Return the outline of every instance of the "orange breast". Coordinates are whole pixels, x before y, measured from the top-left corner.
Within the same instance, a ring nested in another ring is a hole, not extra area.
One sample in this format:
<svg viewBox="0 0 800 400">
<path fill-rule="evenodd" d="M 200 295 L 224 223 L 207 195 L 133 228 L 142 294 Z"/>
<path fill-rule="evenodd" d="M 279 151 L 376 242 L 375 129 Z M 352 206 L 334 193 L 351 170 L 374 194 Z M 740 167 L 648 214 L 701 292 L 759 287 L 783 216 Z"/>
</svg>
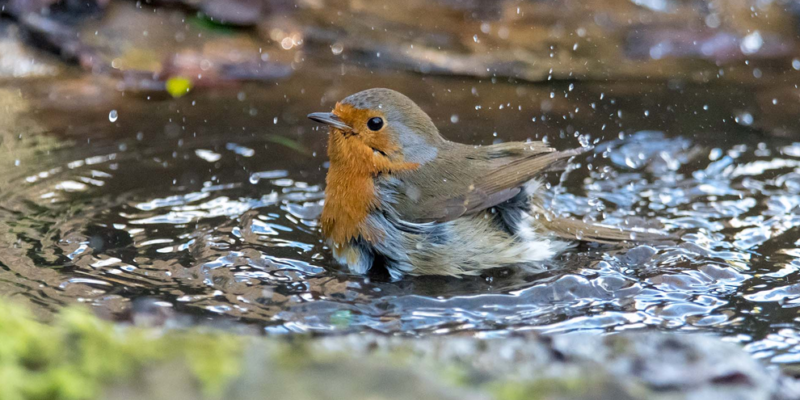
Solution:
<svg viewBox="0 0 800 400">
<path fill-rule="evenodd" d="M 330 167 L 326 181 L 325 203 L 322 214 L 322 233 L 336 244 L 345 244 L 351 239 L 361 236 L 368 241 L 377 240 L 381 232 L 367 232 L 363 227 L 363 223 L 369 213 L 379 205 L 375 192 L 375 178 L 382 173 L 393 173 L 415 169 L 419 165 L 412 163 L 392 161 L 386 156 L 376 152 L 354 135 L 345 136 L 339 131 L 334 130 L 330 134 L 328 151 L 330 160 Z"/>
</svg>

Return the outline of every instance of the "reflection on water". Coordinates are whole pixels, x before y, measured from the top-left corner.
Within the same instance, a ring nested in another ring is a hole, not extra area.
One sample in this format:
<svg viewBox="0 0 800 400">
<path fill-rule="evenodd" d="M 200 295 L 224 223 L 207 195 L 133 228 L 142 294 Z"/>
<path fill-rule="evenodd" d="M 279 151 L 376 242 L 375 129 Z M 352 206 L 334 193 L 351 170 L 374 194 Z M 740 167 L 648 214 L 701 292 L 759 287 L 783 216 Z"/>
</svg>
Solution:
<svg viewBox="0 0 800 400">
<path fill-rule="evenodd" d="M 735 120 L 733 106 L 710 110 L 707 104 L 725 105 L 737 89 L 719 91 L 641 84 L 636 89 L 612 84 L 524 85 L 437 79 L 390 75 L 319 78 L 319 71 L 305 71 L 292 87 L 244 86 L 171 102 L 109 96 L 104 106 L 78 112 L 41 95 L 47 82 L 19 88 L 32 107 L 23 110 L 17 89 L 0 91 L 6 102 L 18 105 L 3 117 L 18 130 L 4 142 L 20 159 L 4 161 L 0 192 L 0 290 L 51 311 L 67 303 L 84 302 L 113 314 L 121 314 L 135 298 L 149 297 L 201 318 L 235 318 L 274 334 L 313 331 L 371 331 L 410 335 L 466 333 L 489 337 L 529 330 L 547 333 L 583 331 L 612 332 L 630 329 L 704 330 L 744 344 L 754 355 L 779 363 L 800 362 L 800 338 L 794 309 L 800 302 L 800 250 L 800 144 L 764 136 Z M 613 247 L 585 245 L 565 255 L 557 269 L 536 275 L 501 269 L 476 278 L 411 278 L 396 282 L 351 275 L 330 260 L 317 231 L 325 177 L 325 135 L 302 117 L 308 112 L 329 109 L 335 100 L 367 86 L 399 87 L 418 100 L 450 139 L 474 143 L 545 138 L 561 149 L 587 140 L 598 143 L 595 151 L 576 160 L 577 167 L 562 184 L 552 175 L 553 207 L 577 217 L 617 224 L 658 222 L 683 236 L 677 243 Z M 632 93 L 658 93 L 658 100 Z"/>
</svg>

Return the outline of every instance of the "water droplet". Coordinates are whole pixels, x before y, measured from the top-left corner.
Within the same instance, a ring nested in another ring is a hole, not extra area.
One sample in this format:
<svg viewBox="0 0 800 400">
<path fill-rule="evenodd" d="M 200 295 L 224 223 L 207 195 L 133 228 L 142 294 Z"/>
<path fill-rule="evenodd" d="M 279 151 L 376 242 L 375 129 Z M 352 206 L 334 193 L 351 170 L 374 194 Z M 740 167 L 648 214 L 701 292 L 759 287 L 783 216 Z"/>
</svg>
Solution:
<svg viewBox="0 0 800 400">
<path fill-rule="evenodd" d="M 508 28 L 506 27 L 500 27 L 498 30 L 498 36 L 502 39 L 507 39 L 509 36 L 510 32 Z"/>
<path fill-rule="evenodd" d="M 458 123 L 459 119 L 459 116 L 456 114 L 452 114 L 450 118 L 451 123 Z"/>
<path fill-rule="evenodd" d="M 798 70 L 800 70 L 800 59 L 793 59 L 792 61 L 792 65 L 793 69 Z"/>
<path fill-rule="evenodd" d="M 743 38 L 740 45 L 740 50 L 745 54 L 752 54 L 757 52 L 762 47 L 764 43 L 763 39 L 758 30 L 757 30 Z"/>
<path fill-rule="evenodd" d="M 721 23 L 721 21 L 717 13 L 712 13 L 705 17 L 705 24 L 710 28 L 714 29 L 719 27 Z"/>
<path fill-rule="evenodd" d="M 589 135 L 587 134 L 582 135 L 578 136 L 578 140 L 582 148 L 583 147 L 589 147 L 590 145 L 591 139 Z"/>
<path fill-rule="evenodd" d="M 117 121 L 118 119 L 118 112 L 115 110 L 111 110 L 109 114 L 109 121 L 113 123 Z"/>
<path fill-rule="evenodd" d="M 753 115 L 747 112 L 742 112 L 744 113 L 741 113 L 735 117 L 735 122 L 745 126 L 749 126 L 753 124 L 754 120 L 754 119 Z"/>
<path fill-rule="evenodd" d="M 338 42 L 335 43 L 331 45 L 331 50 L 334 55 L 338 55 L 342 53 L 343 51 L 343 44 Z"/>
</svg>

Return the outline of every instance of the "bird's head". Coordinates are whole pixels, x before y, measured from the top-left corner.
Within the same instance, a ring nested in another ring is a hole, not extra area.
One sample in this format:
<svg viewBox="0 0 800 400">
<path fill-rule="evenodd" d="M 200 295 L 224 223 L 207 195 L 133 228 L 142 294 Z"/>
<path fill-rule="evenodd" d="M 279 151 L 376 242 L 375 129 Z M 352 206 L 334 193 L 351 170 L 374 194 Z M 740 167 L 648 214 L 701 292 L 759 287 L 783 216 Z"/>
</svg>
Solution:
<svg viewBox="0 0 800 400">
<path fill-rule="evenodd" d="M 338 102 L 332 112 L 321 112 L 309 114 L 310 119 L 328 125 L 332 136 L 330 142 L 332 147 L 348 141 L 355 141 L 359 145 L 366 146 L 392 159 L 400 157 L 405 161 L 422 164 L 436 157 L 438 147 L 444 140 L 428 115 L 410 99 L 401 93 L 388 89 L 377 88 L 358 92 Z"/>
<path fill-rule="evenodd" d="M 328 153 L 331 164 L 327 174 L 326 198 L 321 218 L 323 232 L 334 244 L 334 254 L 341 252 L 336 246 L 348 244 L 353 238 L 360 237 L 370 242 L 380 240 L 385 234 L 383 228 L 363 225 L 368 214 L 380 206 L 375 187 L 375 180 L 386 175 L 409 173 L 438 156 L 440 146 L 444 141 L 430 118 L 412 100 L 397 92 L 387 89 L 370 89 L 352 95 L 338 102 L 332 112 L 311 113 L 308 118 L 330 126 Z"/>
</svg>

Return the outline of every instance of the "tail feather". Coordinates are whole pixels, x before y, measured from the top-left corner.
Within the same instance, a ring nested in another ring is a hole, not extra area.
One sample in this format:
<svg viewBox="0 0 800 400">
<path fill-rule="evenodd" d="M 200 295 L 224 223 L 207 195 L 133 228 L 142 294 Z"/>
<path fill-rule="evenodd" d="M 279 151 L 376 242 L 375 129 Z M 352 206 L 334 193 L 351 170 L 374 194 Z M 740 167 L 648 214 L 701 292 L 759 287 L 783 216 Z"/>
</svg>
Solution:
<svg viewBox="0 0 800 400">
<path fill-rule="evenodd" d="M 555 216 L 550 211 L 546 210 L 540 205 L 534 204 L 533 208 L 534 214 L 539 216 L 537 221 L 544 230 L 564 239 L 613 244 L 624 242 L 652 242 L 676 239 L 680 236 L 655 229 L 639 227 L 624 227 L 612 226 L 578 220 L 573 218 Z"/>
</svg>

